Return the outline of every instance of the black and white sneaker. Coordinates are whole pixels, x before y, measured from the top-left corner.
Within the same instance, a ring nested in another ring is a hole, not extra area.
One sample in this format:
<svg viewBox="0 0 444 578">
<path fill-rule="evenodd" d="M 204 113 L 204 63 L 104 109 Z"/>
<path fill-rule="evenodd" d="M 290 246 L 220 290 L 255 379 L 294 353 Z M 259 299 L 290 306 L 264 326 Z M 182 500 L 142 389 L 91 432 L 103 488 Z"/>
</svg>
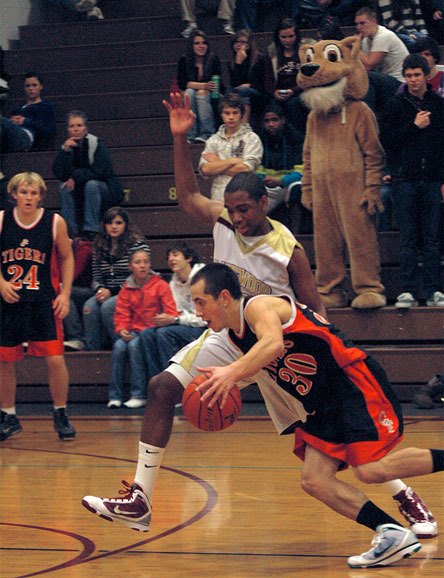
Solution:
<svg viewBox="0 0 444 578">
<path fill-rule="evenodd" d="M 3 441 L 15 435 L 16 435 L 22 431 L 22 427 L 19 420 L 15 414 L 8 414 L 2 411 L 0 415 L 0 441 Z"/>
</svg>

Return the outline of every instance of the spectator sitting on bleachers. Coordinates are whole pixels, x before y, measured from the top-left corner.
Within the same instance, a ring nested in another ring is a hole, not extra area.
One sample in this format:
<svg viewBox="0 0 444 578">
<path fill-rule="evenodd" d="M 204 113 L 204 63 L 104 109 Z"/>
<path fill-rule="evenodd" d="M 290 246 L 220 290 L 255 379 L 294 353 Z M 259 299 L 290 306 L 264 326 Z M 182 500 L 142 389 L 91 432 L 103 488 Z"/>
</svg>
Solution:
<svg viewBox="0 0 444 578">
<path fill-rule="evenodd" d="M 418 305 L 421 277 L 427 305 L 444 307 L 444 294 L 441 290 L 440 253 L 440 224 L 442 199 L 444 195 L 444 100 L 431 90 L 426 80 L 429 70 L 427 62 L 420 54 L 411 54 L 404 60 L 403 68 L 406 84 L 401 94 L 395 95 L 387 107 L 381 125 L 381 140 L 386 152 L 392 183 L 392 198 L 400 234 L 400 270 L 401 292 L 398 296 L 395 306 L 399 308 L 410 308 Z M 422 268 L 419 267 L 419 238 L 422 238 Z"/>
<path fill-rule="evenodd" d="M 363 8 L 357 11 L 355 18 L 355 22 L 358 33 L 361 38 L 361 52 L 360 57 L 364 66 L 367 71 L 372 70 L 393 76 L 401 82 L 403 81 L 402 70 L 402 65 L 404 58 L 408 55 L 408 51 L 404 43 L 400 40 L 396 34 L 385 27 L 378 24 L 375 11 L 369 8 Z"/>
<path fill-rule="evenodd" d="M 222 200 L 226 186 L 233 176 L 239 173 L 249 171 L 254 172 L 259 166 L 262 158 L 263 148 L 259 136 L 252 131 L 250 125 L 242 122 L 245 111 L 245 105 L 243 99 L 236 94 L 231 94 L 222 98 L 220 104 L 220 112 L 223 122 L 217 133 L 209 138 L 199 161 L 199 170 L 204 177 L 212 178 L 211 196 L 212 200 Z"/>
<path fill-rule="evenodd" d="M 293 16 L 300 28 L 304 24 L 306 25 L 311 23 L 313 27 L 319 28 L 322 24 L 324 20 L 332 17 L 338 19 L 342 25 L 348 25 L 352 24 L 354 15 L 357 10 L 369 4 L 368 0 L 298 0 L 293 3 L 298 7 L 297 13 Z"/>
<path fill-rule="evenodd" d="M 144 359 L 147 373 L 145 384 L 153 377 L 168 367 L 169 359 L 185 345 L 198 338 L 208 325 L 196 315 L 194 302 L 192 300 L 190 290 L 190 283 L 193 275 L 205 265 L 200 262 L 197 254 L 186 242 L 179 240 L 172 243 L 167 249 L 167 257 L 168 265 L 173 273 L 170 285 L 179 315 L 175 316 L 162 313 L 153 318 L 154 326 L 139 333 L 139 343 Z"/>
<path fill-rule="evenodd" d="M 180 0 L 180 4 L 182 20 L 187 22 L 187 26 L 181 33 L 181 37 L 188 38 L 193 31 L 197 29 L 196 17 L 195 14 L 196 10 L 195 7 L 196 3 L 195 0 Z M 235 8 L 236 0 L 220 0 L 217 15 L 218 19 L 222 20 L 224 23 L 222 28 L 224 32 L 231 35 L 235 33 L 232 25 L 234 8 Z"/>
<path fill-rule="evenodd" d="M 237 0 L 236 4 L 235 17 L 236 29 L 248 29 L 254 32 L 257 32 L 258 8 L 264 9 L 264 8 L 272 10 L 279 9 L 283 3 L 283 12 L 286 17 L 295 18 L 299 12 L 298 5 L 301 0 L 286 0 L 282 1 L 272 0 Z"/>
<path fill-rule="evenodd" d="M 123 404 L 129 408 L 136 408 L 143 407 L 146 402 L 147 381 L 142 351 L 139 340 L 139 333 L 149 327 L 153 327 L 155 316 L 161 314 L 176 318 L 178 313 L 172 292 L 167 282 L 151 269 L 151 262 L 149 250 L 141 248 L 130 252 L 128 267 L 132 273 L 126 280 L 117 297 L 114 319 L 115 331 L 117 339 L 114 344 L 111 359 L 111 374 L 109 388 L 109 397 L 108 408 L 121 407 L 124 394 L 126 357 L 128 357 L 131 369 L 130 398 Z"/>
<path fill-rule="evenodd" d="M 134 225 L 130 225 L 128 213 L 120 207 L 111 207 L 104 215 L 101 230 L 93 241 L 92 270 L 92 288 L 95 294 L 87 300 L 83 308 L 83 322 L 85 334 L 85 344 L 87 350 L 101 350 L 114 341 L 114 313 L 118 293 L 127 278 L 129 254 L 136 249 L 144 249 L 149 252 L 149 248 L 143 235 Z"/>
<path fill-rule="evenodd" d="M 429 74 L 427 76 L 427 83 L 432 86 L 432 90 L 440 96 L 444 98 L 444 66 L 438 69 L 440 57 L 440 51 L 438 43 L 433 38 L 429 37 L 420 39 L 414 44 L 411 50 L 412 53 L 418 53 L 425 58 L 429 66 L 430 70 Z"/>
<path fill-rule="evenodd" d="M 302 150 L 304 138 L 286 119 L 282 108 L 276 104 L 270 104 L 264 111 L 262 122 L 262 129 L 259 134 L 263 145 L 263 152 L 262 163 L 256 174 L 263 177 L 268 196 L 268 212 L 272 211 L 282 203 L 285 203 L 294 217 L 290 225 L 293 235 L 299 232 L 303 211 L 307 212 L 300 203 L 302 170 Z"/>
<path fill-rule="evenodd" d="M 24 74 L 24 88 L 27 99 L 25 104 L 13 108 L 8 119 L 0 115 L 0 145 L 2 153 L 27 151 L 56 135 L 56 119 L 54 107 L 50 102 L 42 98 L 43 83 L 41 75 L 33 71 Z"/>
<path fill-rule="evenodd" d="M 101 217 L 105 210 L 113 206 L 119 205 L 123 199 L 123 187 L 119 179 L 114 172 L 111 157 L 103 141 L 94 135 L 88 132 L 87 117 L 83 111 L 70 111 L 67 119 L 68 137 L 63 144 L 55 159 L 52 169 L 54 174 L 61 182 L 59 189 L 61 205 L 61 214 L 72 227 L 76 236 L 80 234 L 91 239 L 99 231 Z"/>
<path fill-rule="evenodd" d="M 231 41 L 231 50 L 227 65 L 229 77 L 229 86 L 226 91 L 226 94 L 233 93 L 239 94 L 244 100 L 245 104 L 245 112 L 243 120 L 246 123 L 250 121 L 250 114 L 253 110 L 253 119 L 259 116 L 266 96 L 263 89 L 263 80 L 265 61 L 264 55 L 260 53 L 253 35 L 251 31 L 247 29 L 238 30 Z"/>
<path fill-rule="evenodd" d="M 70 350 L 79 351 L 85 348 L 84 332 L 82 318 L 82 310 L 84 304 L 94 293 L 91 287 L 92 279 L 92 245 L 91 241 L 74 236 L 72 229 L 68 222 L 68 234 L 72 241 L 72 246 L 74 257 L 74 272 L 73 285 L 71 290 L 70 305 L 70 309 L 68 315 L 63 319 L 64 339 L 65 350 Z"/>
<path fill-rule="evenodd" d="M 419 0 L 377 0 L 377 1 L 383 24 L 386 28 L 394 32 L 405 44 L 410 51 L 414 43 L 419 39 L 428 36 L 428 32 L 423 18 Z"/>
<path fill-rule="evenodd" d="M 299 47 L 299 32 L 293 19 L 287 18 L 280 20 L 274 32 L 274 43 L 268 47 L 268 56 L 266 60 L 264 79 L 265 89 L 268 95 L 283 108 L 286 116 L 297 130 L 305 134 L 308 110 L 302 103 L 299 97 L 301 92 L 296 81 L 298 73 L 299 59 L 298 51 Z"/>
<path fill-rule="evenodd" d="M 104 16 L 101 10 L 97 5 L 97 0 L 45 0 L 50 4 L 66 9 L 70 11 L 74 11 L 81 14 L 85 14 L 87 20 L 103 20 Z"/>
<path fill-rule="evenodd" d="M 186 55 L 180 57 L 177 72 L 177 82 L 180 89 L 189 95 L 192 110 L 196 116 L 196 121 L 188 136 L 189 141 L 205 142 L 210 136 L 216 132 L 216 117 L 213 102 L 219 103 L 219 95 L 223 92 L 221 63 L 218 56 L 211 51 L 207 36 L 203 31 L 194 29 L 188 38 Z M 213 79 L 215 75 L 219 78 L 219 84 Z"/>
</svg>

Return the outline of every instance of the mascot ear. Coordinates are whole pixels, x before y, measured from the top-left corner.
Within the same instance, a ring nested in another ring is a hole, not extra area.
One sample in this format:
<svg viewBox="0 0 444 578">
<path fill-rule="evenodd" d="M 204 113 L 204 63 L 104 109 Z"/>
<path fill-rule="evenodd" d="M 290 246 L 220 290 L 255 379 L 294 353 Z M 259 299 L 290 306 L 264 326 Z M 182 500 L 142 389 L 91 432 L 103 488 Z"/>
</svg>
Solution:
<svg viewBox="0 0 444 578">
<path fill-rule="evenodd" d="M 348 47 L 350 50 L 350 54 L 352 59 L 356 59 L 360 51 L 361 47 L 361 39 L 357 36 L 350 36 L 345 38 L 340 41 L 341 45 Z"/>
<path fill-rule="evenodd" d="M 306 55 L 307 52 L 310 48 L 312 52 L 313 50 L 313 45 L 311 44 L 304 44 L 299 47 L 298 55 L 299 53 L 299 59 L 301 63 L 301 64 L 307 62 Z"/>
<path fill-rule="evenodd" d="M 351 72 L 348 76 L 346 94 L 351 98 L 358 100 L 363 99 L 367 93 L 368 89 L 368 74 L 363 65 L 360 59 L 361 39 L 357 36 L 350 36 L 340 41 L 340 45 L 349 50 L 349 55 L 346 59 L 351 67 Z"/>
</svg>

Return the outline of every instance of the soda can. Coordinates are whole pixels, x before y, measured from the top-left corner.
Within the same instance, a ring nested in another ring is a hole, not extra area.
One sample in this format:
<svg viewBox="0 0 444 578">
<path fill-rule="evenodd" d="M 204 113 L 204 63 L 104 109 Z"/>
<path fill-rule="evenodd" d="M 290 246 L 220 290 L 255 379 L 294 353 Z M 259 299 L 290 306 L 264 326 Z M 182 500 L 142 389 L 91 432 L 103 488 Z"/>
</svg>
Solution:
<svg viewBox="0 0 444 578">
<path fill-rule="evenodd" d="M 211 81 L 215 83 L 216 83 L 216 87 L 215 91 L 212 91 L 210 96 L 212 97 L 210 98 L 219 98 L 220 96 L 220 76 L 218 75 L 214 75 L 211 77 Z"/>
</svg>

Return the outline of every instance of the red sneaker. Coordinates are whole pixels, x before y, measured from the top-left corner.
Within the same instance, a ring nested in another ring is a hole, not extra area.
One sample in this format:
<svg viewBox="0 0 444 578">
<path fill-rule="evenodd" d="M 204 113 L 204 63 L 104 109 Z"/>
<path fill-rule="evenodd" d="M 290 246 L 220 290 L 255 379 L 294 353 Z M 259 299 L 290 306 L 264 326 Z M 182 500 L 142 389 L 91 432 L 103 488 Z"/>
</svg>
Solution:
<svg viewBox="0 0 444 578">
<path fill-rule="evenodd" d="M 411 530 L 416 534 L 418 538 L 430 538 L 435 537 L 438 533 L 437 523 L 432 513 L 420 497 L 415 493 L 411 487 L 407 487 L 406 489 L 401 491 L 393 497 L 399 503 L 398 507 L 400 512 L 411 525 Z"/>
</svg>

